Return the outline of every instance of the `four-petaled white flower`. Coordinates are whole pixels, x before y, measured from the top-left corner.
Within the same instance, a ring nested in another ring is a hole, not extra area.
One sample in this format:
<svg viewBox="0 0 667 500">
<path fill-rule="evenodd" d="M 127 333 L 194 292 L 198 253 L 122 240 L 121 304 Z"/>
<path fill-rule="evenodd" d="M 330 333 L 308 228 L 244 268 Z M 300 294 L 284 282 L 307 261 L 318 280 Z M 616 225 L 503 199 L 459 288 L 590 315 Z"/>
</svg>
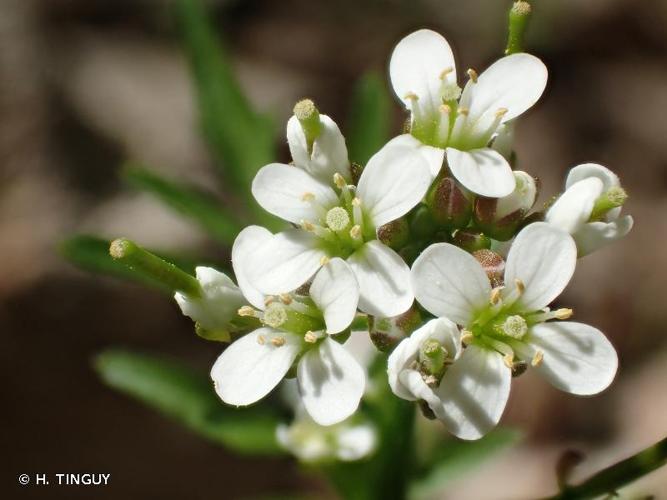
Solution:
<svg viewBox="0 0 667 500">
<path fill-rule="evenodd" d="M 576 166 L 570 170 L 566 182 L 566 190 L 551 207 L 548 211 L 545 218 L 547 222 L 568 232 L 575 238 L 580 256 L 586 255 L 626 235 L 633 227 L 633 219 L 630 215 L 620 216 L 621 207 L 627 196 L 621 187 L 619 177 L 604 166 L 589 163 Z"/>
<path fill-rule="evenodd" d="M 340 269 L 351 269 L 358 281 L 360 290 L 359 309 L 369 314 L 387 317 L 395 316 L 407 310 L 413 302 L 414 296 L 409 278 L 409 268 L 399 255 L 377 239 L 377 228 L 408 213 L 424 196 L 429 186 L 431 178 L 427 163 L 420 154 L 410 147 L 397 145 L 384 147 L 369 160 L 356 187 L 348 185 L 342 173 L 336 172 L 327 183 L 297 165 L 271 164 L 262 168 L 253 180 L 252 191 L 259 204 L 267 211 L 299 226 L 277 234 L 253 255 L 253 263 L 248 271 L 249 280 L 265 294 L 278 294 L 294 290 L 309 280 L 321 265 L 335 256 L 345 260 Z"/>
<path fill-rule="evenodd" d="M 406 36 L 395 48 L 390 61 L 390 77 L 396 95 L 411 112 L 411 132 L 395 139 L 393 143 L 407 144 L 420 150 L 429 161 L 434 176 L 440 171 L 446 151 L 447 163 L 452 173 L 461 184 L 474 193 L 488 197 L 501 197 L 509 195 L 513 191 L 515 183 L 509 163 L 501 154 L 488 146 L 503 124 L 515 118 L 534 105 L 545 89 L 548 70 L 538 58 L 523 52 L 500 58 L 479 76 L 472 70 L 468 70 L 469 80 L 462 91 L 457 84 L 455 60 L 448 42 L 438 33 L 423 29 Z"/>
<path fill-rule="evenodd" d="M 239 314 L 258 317 L 264 325 L 232 343 L 220 356 L 210 372 L 219 397 L 228 404 L 242 406 L 252 404 L 267 395 L 284 377 L 298 358 L 297 376 L 300 398 L 307 412 L 319 425 L 332 425 L 349 417 L 357 408 L 365 387 L 365 371 L 349 352 L 330 336 L 344 331 L 349 327 L 356 313 L 359 294 L 355 276 L 343 260 L 335 258 L 322 267 L 312 282 L 308 296 L 286 294 L 279 297 L 264 297 L 249 285 L 247 278 L 250 263 L 248 258 L 256 247 L 271 239 L 271 233 L 263 228 L 252 226 L 243 230 L 235 241 L 232 257 L 239 284 L 249 300 L 257 309 L 246 307 Z"/>
<path fill-rule="evenodd" d="M 510 250 L 505 267 L 504 287 L 492 289 L 488 278 L 478 261 L 470 254 L 450 244 L 435 244 L 426 249 L 414 263 L 412 274 L 416 297 L 423 307 L 436 316 L 447 318 L 463 327 L 462 340 L 467 346 L 457 360 L 445 370 L 441 380 L 434 392 L 437 398 L 425 399 L 437 417 L 441 419 L 452 433 L 463 439 L 478 439 L 497 424 L 507 402 L 513 368 L 530 364 L 557 388 L 578 395 L 593 395 L 605 389 L 612 381 L 617 369 L 617 356 L 613 347 L 600 331 L 590 326 L 574 322 L 545 322 L 551 319 L 567 319 L 572 311 L 568 309 L 549 310 L 547 306 L 562 292 L 574 272 L 577 255 L 575 243 L 567 233 L 546 223 L 534 223 L 523 229 L 516 238 Z"/>
</svg>

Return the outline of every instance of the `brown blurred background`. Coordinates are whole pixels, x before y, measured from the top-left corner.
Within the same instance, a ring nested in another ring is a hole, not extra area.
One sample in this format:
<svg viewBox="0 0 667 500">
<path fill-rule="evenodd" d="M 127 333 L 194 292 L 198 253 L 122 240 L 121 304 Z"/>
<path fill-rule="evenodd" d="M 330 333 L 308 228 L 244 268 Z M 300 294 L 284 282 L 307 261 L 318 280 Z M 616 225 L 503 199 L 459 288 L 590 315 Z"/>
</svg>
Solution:
<svg viewBox="0 0 667 500">
<path fill-rule="evenodd" d="M 90 367 L 90 357 L 105 347 L 118 345 L 175 355 L 206 371 L 219 352 L 217 346 L 198 339 L 168 297 L 122 282 L 83 273 L 60 259 L 55 250 L 58 241 L 74 231 L 132 238 L 152 247 L 222 259 L 225 255 L 199 231 L 145 195 L 127 189 L 116 176 L 123 159 L 138 160 L 171 177 L 186 179 L 215 191 L 212 162 L 197 130 L 192 88 L 166 0 L 3 0 L 0 6 L 0 316 L 3 405 L 3 498 L 246 498 L 268 493 L 308 492 L 331 496 L 327 489 L 290 462 L 234 457 L 101 384 Z M 551 70 L 549 88 L 541 103 L 519 123 L 517 135 L 518 166 L 542 178 L 544 199 L 559 190 L 568 167 L 594 160 L 617 171 L 631 196 L 625 210 L 635 216 L 636 226 L 628 238 L 581 261 L 574 281 L 561 300 L 575 309 L 575 318 L 605 330 L 619 351 L 622 365 L 615 385 L 596 399 L 578 399 L 558 392 L 531 374 L 518 379 L 503 423 L 526 430 L 524 443 L 477 470 L 474 481 L 464 477 L 441 494 L 446 499 L 526 499 L 554 492 L 554 461 L 566 447 L 587 451 L 588 459 L 580 468 L 583 475 L 615 461 L 663 437 L 667 429 L 667 308 L 665 303 L 667 203 L 667 0 L 535 0 L 535 13 L 529 34 L 529 50 L 543 58 Z M 219 0 L 211 3 L 217 26 L 231 49 L 238 75 L 255 105 L 283 124 L 295 100 L 307 95 L 344 127 L 353 83 L 369 67 L 385 72 L 392 45 L 412 29 L 427 26 L 442 32 L 454 46 L 460 68 L 482 69 L 501 54 L 505 36 L 505 12 L 510 0 L 282 0 Z M 18 487 L 18 473 L 101 472 L 113 474 L 108 488 Z M 652 493 L 667 499 L 667 471 L 662 470 L 634 485 L 629 494 Z M 403 117 L 396 104 L 396 132 Z"/>
</svg>

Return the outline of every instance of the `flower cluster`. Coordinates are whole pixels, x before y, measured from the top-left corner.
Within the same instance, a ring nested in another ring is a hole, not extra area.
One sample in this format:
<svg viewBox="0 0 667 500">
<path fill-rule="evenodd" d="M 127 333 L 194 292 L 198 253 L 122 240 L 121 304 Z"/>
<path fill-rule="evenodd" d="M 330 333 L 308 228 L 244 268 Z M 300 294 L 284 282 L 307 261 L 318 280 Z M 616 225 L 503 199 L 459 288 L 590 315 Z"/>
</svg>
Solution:
<svg viewBox="0 0 667 500">
<path fill-rule="evenodd" d="M 236 281 L 210 268 L 198 268 L 199 296 L 175 295 L 181 310 L 214 338 L 232 340 L 210 370 L 218 396 L 228 405 L 245 406 L 264 398 L 285 378 L 296 378 L 299 402 L 295 424 L 279 429 L 278 439 L 306 461 L 329 457 L 354 460 L 372 451 L 372 430 L 352 420 L 366 389 L 367 369 L 344 344 L 350 337 L 369 336 L 379 350 L 388 352 L 387 371 L 390 388 L 397 397 L 418 402 L 426 415 L 441 420 L 450 432 L 463 439 L 477 439 L 498 424 L 509 396 L 511 379 L 532 368 L 558 389 L 577 395 L 593 395 L 605 389 L 616 375 L 617 352 L 601 332 L 592 326 L 570 321 L 572 309 L 550 307 L 572 278 L 578 259 L 629 233 L 633 218 L 619 214 L 627 197 L 617 176 L 603 166 L 585 163 L 570 170 L 563 193 L 543 209 L 535 209 L 539 185 L 529 173 L 513 169 L 512 139 L 515 119 L 536 103 L 546 87 L 547 69 L 539 59 L 524 52 L 503 57 L 480 74 L 468 69 L 466 83 L 460 88 L 451 48 L 441 35 L 424 29 L 403 38 L 391 56 L 390 75 L 394 91 L 410 113 L 408 131 L 385 144 L 363 167 L 350 162 L 344 137 L 335 122 L 307 99 L 297 104 L 286 128 L 292 164 L 267 164 L 256 174 L 251 190 L 260 207 L 287 222 L 284 230 L 275 234 L 255 225 L 244 229 L 233 244 L 232 263 Z M 319 426 L 331 426 L 323 435 Z"/>
</svg>

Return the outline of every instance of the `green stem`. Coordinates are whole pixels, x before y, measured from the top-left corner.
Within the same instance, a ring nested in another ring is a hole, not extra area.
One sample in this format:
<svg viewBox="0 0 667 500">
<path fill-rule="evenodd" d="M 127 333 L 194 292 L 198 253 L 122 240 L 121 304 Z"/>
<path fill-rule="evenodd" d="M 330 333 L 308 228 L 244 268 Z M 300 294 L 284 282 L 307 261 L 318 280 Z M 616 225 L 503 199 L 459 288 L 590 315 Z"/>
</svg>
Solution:
<svg viewBox="0 0 667 500">
<path fill-rule="evenodd" d="M 567 486 L 558 494 L 546 500 L 581 500 L 594 498 L 606 494 L 612 494 L 621 487 L 640 478 L 667 463 L 667 437 L 636 454 L 599 472 L 577 486 Z"/>
<path fill-rule="evenodd" d="M 174 265 L 145 250 L 130 240 L 121 237 L 111 242 L 109 252 L 112 258 L 122 263 L 132 270 L 140 274 L 148 276 L 163 284 L 173 291 L 180 291 L 191 297 L 200 297 L 201 289 L 198 281 L 192 276 L 186 273 Z"/>
<path fill-rule="evenodd" d="M 514 3 L 509 12 L 508 17 L 509 26 L 508 27 L 508 40 L 505 52 L 506 55 L 523 52 L 523 43 L 524 35 L 532 9 L 529 3 L 523 0 L 519 0 Z"/>
</svg>

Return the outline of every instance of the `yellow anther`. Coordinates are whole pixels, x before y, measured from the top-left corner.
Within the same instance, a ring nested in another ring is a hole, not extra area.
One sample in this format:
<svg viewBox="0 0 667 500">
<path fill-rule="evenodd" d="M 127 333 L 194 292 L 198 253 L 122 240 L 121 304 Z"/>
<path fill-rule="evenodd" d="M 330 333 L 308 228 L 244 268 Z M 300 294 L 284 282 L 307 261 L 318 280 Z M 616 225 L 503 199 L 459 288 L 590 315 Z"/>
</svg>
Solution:
<svg viewBox="0 0 667 500">
<path fill-rule="evenodd" d="M 305 192 L 301 197 L 302 201 L 312 201 L 315 199 L 315 195 L 314 194 L 309 192 Z"/>
<path fill-rule="evenodd" d="M 514 355 L 510 353 L 504 356 L 503 359 L 504 364 L 509 368 L 512 369 L 514 365 Z"/>
<path fill-rule="evenodd" d="M 507 108 L 500 108 L 496 111 L 495 116 L 498 118 L 502 118 L 506 113 L 507 115 L 508 110 Z"/>
<path fill-rule="evenodd" d="M 466 72 L 469 77 L 472 81 L 473 83 L 477 83 L 478 79 L 478 73 L 473 69 L 471 68 L 466 71 Z"/>
<path fill-rule="evenodd" d="M 255 315 L 255 309 L 250 306 L 242 306 L 242 307 L 238 309 L 237 314 L 242 317 L 254 317 Z"/>
<path fill-rule="evenodd" d="M 361 199 L 357 197 L 356 197 L 354 198 L 353 198 L 352 202 L 351 202 L 353 206 L 360 206 L 361 204 Z"/>
<path fill-rule="evenodd" d="M 569 308 L 562 308 L 555 311 L 554 312 L 554 317 L 557 319 L 562 320 L 569 319 L 573 314 L 573 310 Z"/>
<path fill-rule="evenodd" d="M 538 350 L 533 357 L 531 361 L 531 366 L 536 367 L 540 366 L 543 360 L 544 356 L 544 355 L 543 351 Z"/>
<path fill-rule="evenodd" d="M 523 294 L 525 290 L 525 286 L 524 282 L 520 279 L 516 278 L 518 279 L 514 279 L 516 288 L 519 294 Z"/>
<path fill-rule="evenodd" d="M 469 114 L 469 109 L 464 107 L 457 109 L 457 113 L 464 116 L 468 116 Z"/>
<path fill-rule="evenodd" d="M 404 99 L 409 100 L 413 100 L 415 101 L 419 99 L 419 97 L 413 92 L 409 92 L 405 94 Z"/>
<path fill-rule="evenodd" d="M 304 341 L 308 343 L 316 343 L 318 339 L 317 335 L 313 332 L 312 331 L 308 331 L 304 336 Z"/>
<path fill-rule="evenodd" d="M 320 265 L 323 266 L 327 265 L 330 261 L 330 259 L 326 256 L 322 256 L 320 260 Z"/>
<path fill-rule="evenodd" d="M 462 330 L 461 341 L 463 344 L 468 345 L 473 341 L 474 337 L 474 336 L 471 331 L 466 330 Z"/>
<path fill-rule="evenodd" d="M 301 226 L 305 231 L 312 232 L 315 230 L 315 227 L 311 222 L 304 220 L 301 221 Z"/>
<path fill-rule="evenodd" d="M 291 304 L 293 300 L 290 294 L 286 294 L 284 293 L 279 295 L 280 300 L 283 304 L 287 305 Z"/>
<path fill-rule="evenodd" d="M 265 337 L 263 335 L 259 335 L 257 338 L 257 343 L 261 345 L 264 345 L 265 343 Z"/>
<path fill-rule="evenodd" d="M 440 73 L 439 78 L 442 80 L 444 80 L 447 76 L 448 75 L 454 71 L 455 70 L 451 67 L 447 67 Z"/>
<path fill-rule="evenodd" d="M 358 225 L 354 225 L 350 230 L 349 235 L 354 239 L 360 239 L 361 237 L 362 232 L 361 231 L 361 227 Z"/>
<path fill-rule="evenodd" d="M 501 299 L 501 292 L 502 288 L 500 287 L 497 287 L 493 288 L 490 294 L 490 302 L 492 305 L 496 305 Z"/>
<path fill-rule="evenodd" d="M 269 295 L 265 297 L 264 302 L 265 306 L 269 306 L 271 303 L 275 301 L 275 297 L 271 295 Z"/>
<path fill-rule="evenodd" d="M 451 107 L 445 104 L 441 104 L 439 108 L 440 112 L 444 114 L 449 114 L 451 111 Z"/>
<path fill-rule="evenodd" d="M 283 346 L 286 342 L 285 338 L 283 337 L 273 337 L 271 340 L 271 344 L 275 346 L 275 347 L 279 347 Z"/>
<path fill-rule="evenodd" d="M 346 182 L 344 178 L 340 173 L 336 172 L 333 176 L 333 180 L 335 185 L 340 189 L 341 189 L 346 186 Z"/>
</svg>

